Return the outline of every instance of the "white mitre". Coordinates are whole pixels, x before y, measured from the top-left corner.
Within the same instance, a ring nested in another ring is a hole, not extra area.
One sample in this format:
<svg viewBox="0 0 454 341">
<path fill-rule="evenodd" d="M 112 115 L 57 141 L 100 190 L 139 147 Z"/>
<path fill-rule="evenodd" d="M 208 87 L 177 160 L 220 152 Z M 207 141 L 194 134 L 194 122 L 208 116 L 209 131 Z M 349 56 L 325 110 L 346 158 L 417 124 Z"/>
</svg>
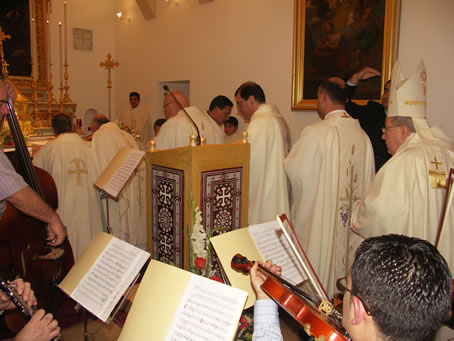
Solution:
<svg viewBox="0 0 454 341">
<path fill-rule="evenodd" d="M 446 179 L 446 166 L 441 155 L 441 151 L 433 135 L 429 125 L 426 119 L 426 96 L 427 76 L 425 66 L 421 59 L 416 71 L 413 75 L 406 79 L 402 72 L 398 60 L 395 64 L 392 73 L 387 117 L 400 116 L 411 117 L 417 134 L 420 136 L 423 142 L 431 183 L 434 188 L 444 188 Z"/>
</svg>

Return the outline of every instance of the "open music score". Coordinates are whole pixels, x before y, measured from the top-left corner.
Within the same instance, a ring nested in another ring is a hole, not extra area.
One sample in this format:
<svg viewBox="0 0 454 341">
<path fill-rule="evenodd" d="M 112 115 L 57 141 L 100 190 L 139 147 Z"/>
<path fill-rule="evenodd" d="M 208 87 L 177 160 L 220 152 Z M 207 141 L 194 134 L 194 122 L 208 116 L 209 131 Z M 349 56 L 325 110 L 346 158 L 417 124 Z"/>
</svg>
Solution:
<svg viewBox="0 0 454 341">
<path fill-rule="evenodd" d="M 240 253 L 248 258 L 252 260 L 263 261 L 267 259 L 272 259 L 275 264 L 279 264 L 283 268 L 282 277 L 292 284 L 297 285 L 307 279 L 302 267 L 299 263 L 287 240 L 283 234 L 277 221 L 273 221 L 267 223 L 255 225 L 233 231 L 211 238 L 210 240 L 218 256 L 224 270 L 232 286 L 247 291 L 249 295 L 246 307 L 252 306 L 255 301 L 255 293 L 251 286 L 249 277 L 241 274 L 232 269 L 230 265 L 231 259 L 236 253 Z"/>
<path fill-rule="evenodd" d="M 86 309 L 103 321 L 106 322 L 118 302 L 138 273 L 150 256 L 149 253 L 117 238 L 103 232 L 99 232 L 90 243 L 85 252 L 63 280 L 58 286 L 67 294 Z"/>
<path fill-rule="evenodd" d="M 152 260 L 149 265 L 140 285 L 120 336 L 119 340 L 178 340 L 201 341 L 233 340 L 247 296 L 246 292 L 194 274 L 176 267 Z"/>
<path fill-rule="evenodd" d="M 130 148 L 123 147 L 115 156 L 106 168 L 95 182 L 95 187 L 105 192 L 114 198 L 118 197 L 121 191 L 144 156 L 146 152 Z"/>
</svg>

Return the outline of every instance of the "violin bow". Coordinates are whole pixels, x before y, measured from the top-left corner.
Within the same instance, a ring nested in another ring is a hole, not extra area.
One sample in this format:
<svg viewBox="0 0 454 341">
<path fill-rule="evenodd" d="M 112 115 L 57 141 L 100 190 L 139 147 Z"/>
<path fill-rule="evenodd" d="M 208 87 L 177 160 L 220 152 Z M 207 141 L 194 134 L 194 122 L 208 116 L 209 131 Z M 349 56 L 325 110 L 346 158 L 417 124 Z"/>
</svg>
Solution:
<svg viewBox="0 0 454 341">
<path fill-rule="evenodd" d="M 277 220 L 282 231 L 303 268 L 307 276 L 320 298 L 324 299 L 329 302 L 331 301 L 328 296 L 312 266 L 305 252 L 301 246 L 297 237 L 285 213 L 281 215 L 277 215 Z M 291 239 L 288 230 L 291 233 L 293 240 Z M 297 248 L 295 245 L 296 242 Z M 293 239 L 295 242 L 294 244 Z"/>
<path fill-rule="evenodd" d="M 442 210 L 441 217 L 435 241 L 434 246 L 437 247 L 440 239 L 442 230 L 444 226 L 445 218 L 448 212 L 452 202 L 453 193 L 452 188 L 452 177 L 454 173 L 454 169 L 450 167 L 449 175 L 447 181 L 446 191 Z"/>
</svg>

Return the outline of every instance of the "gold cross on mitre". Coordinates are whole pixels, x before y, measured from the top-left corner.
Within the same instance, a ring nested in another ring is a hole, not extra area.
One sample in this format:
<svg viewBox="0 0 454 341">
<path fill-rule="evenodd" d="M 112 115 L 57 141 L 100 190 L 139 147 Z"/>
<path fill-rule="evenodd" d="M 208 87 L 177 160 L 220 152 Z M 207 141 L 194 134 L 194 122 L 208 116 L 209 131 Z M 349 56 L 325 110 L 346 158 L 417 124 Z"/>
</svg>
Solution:
<svg viewBox="0 0 454 341">
<path fill-rule="evenodd" d="M 3 30 L 1 26 L 0 27 L 0 60 L 2 67 L 2 69 L 3 75 L 6 79 L 8 75 L 7 68 L 8 64 L 7 64 L 5 59 L 4 58 L 3 41 L 7 39 L 11 39 L 11 36 L 6 34 Z"/>
<path fill-rule="evenodd" d="M 423 86 L 424 92 L 425 97 L 426 95 L 427 79 L 427 75 L 425 70 L 423 70 L 420 74 L 420 82 Z"/>
</svg>

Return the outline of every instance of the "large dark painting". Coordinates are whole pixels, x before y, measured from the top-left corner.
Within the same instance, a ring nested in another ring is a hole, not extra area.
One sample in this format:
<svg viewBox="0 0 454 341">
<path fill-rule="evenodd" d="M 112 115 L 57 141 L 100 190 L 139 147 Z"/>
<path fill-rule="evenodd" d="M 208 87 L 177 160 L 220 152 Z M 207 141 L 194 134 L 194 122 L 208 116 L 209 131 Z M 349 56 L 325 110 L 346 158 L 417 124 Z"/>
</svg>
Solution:
<svg viewBox="0 0 454 341">
<path fill-rule="evenodd" d="M 31 52 L 30 29 L 30 8 L 29 0 L 10 0 L 8 1 L 4 1 L 0 7 L 0 25 L 3 30 L 3 32 L 11 37 L 10 39 L 6 39 L 3 44 L 5 59 L 9 65 L 8 68 L 8 73 L 11 75 L 25 77 L 31 77 Z"/>
<path fill-rule="evenodd" d="M 312 109 L 316 107 L 317 90 L 321 81 L 332 76 L 336 76 L 347 79 L 354 73 L 366 66 L 372 67 L 382 72 L 383 76 L 369 81 L 355 92 L 357 99 L 379 99 L 382 87 L 390 75 L 392 64 L 396 56 L 400 0 L 295 0 L 294 57 L 292 104 L 292 109 Z"/>
<path fill-rule="evenodd" d="M 3 41 L 4 57 L 8 65 L 8 73 L 11 79 L 20 87 L 30 88 L 30 84 L 32 75 L 32 54 L 34 54 L 36 62 L 34 66 L 36 69 L 35 74 L 38 87 L 45 87 L 47 82 L 46 19 L 46 9 L 45 0 L 3 0 L 0 9 L 0 25 L 5 34 L 12 37 Z M 35 20 L 33 37 L 32 38 L 31 19 L 31 12 Z"/>
</svg>

